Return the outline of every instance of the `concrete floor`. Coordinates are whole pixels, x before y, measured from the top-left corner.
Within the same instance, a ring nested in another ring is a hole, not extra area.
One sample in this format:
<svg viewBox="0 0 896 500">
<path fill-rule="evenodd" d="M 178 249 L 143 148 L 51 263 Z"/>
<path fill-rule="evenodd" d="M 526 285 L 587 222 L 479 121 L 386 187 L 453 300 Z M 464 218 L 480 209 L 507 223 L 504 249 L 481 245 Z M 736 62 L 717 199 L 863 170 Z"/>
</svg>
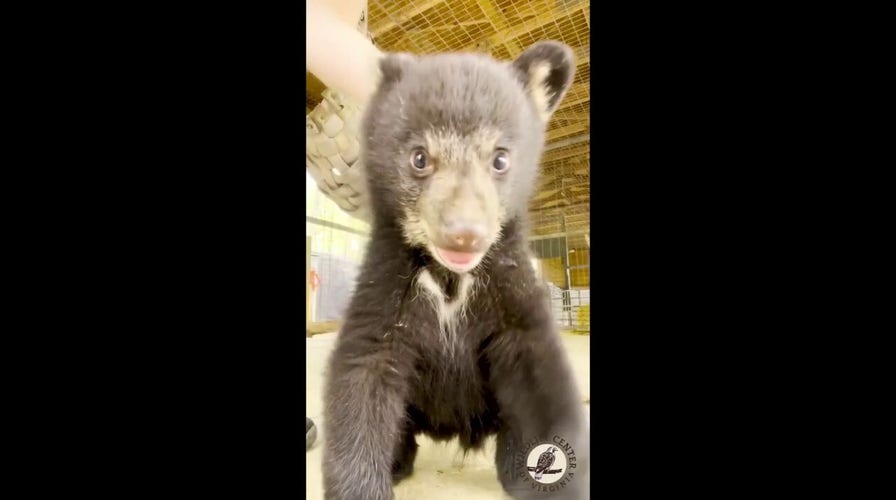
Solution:
<svg viewBox="0 0 896 500">
<path fill-rule="evenodd" d="M 417 436 L 419 447 L 413 475 L 395 487 L 396 500 L 454 500 L 507 499 L 498 481 L 494 465 L 495 441 L 490 439 L 482 452 L 468 454 L 465 458 L 456 442 L 436 443 L 423 436 Z M 323 415 L 323 373 L 337 334 L 328 333 L 315 336 L 306 340 L 307 414 L 318 426 L 318 438 L 312 448 L 306 452 L 306 469 L 307 487 L 306 498 L 314 500 L 323 499 L 321 463 L 322 459 L 322 442 L 326 437 L 322 429 Z M 590 401 L 590 336 L 576 335 L 564 333 L 562 337 L 584 401 Z"/>
</svg>

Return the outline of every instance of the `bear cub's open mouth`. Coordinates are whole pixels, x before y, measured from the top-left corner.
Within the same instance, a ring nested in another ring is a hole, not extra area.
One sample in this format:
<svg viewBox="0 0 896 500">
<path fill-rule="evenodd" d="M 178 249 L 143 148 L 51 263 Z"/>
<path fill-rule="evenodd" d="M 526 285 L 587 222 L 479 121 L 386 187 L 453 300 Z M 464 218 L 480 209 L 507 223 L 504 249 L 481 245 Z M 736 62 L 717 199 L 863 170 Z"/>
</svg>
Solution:
<svg viewBox="0 0 896 500">
<path fill-rule="evenodd" d="M 440 264 L 452 271 L 459 273 L 468 272 L 476 267 L 481 261 L 486 252 L 472 252 L 454 251 L 436 247 L 433 255 Z"/>
</svg>

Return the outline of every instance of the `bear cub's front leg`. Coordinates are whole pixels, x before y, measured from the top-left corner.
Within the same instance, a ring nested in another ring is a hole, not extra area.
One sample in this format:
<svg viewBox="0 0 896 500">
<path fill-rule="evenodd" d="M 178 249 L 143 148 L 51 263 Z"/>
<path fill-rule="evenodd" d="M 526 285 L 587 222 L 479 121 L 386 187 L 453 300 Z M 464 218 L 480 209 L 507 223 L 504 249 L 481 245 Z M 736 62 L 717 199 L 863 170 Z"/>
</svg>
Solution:
<svg viewBox="0 0 896 500">
<path fill-rule="evenodd" d="M 338 348 L 331 359 L 326 391 L 324 430 L 324 480 L 325 498 L 329 500 L 392 500 L 394 496 L 392 488 L 394 458 L 401 438 L 400 425 L 405 416 L 404 392 L 405 384 L 389 356 L 373 354 L 359 358 L 349 356 Z"/>
</svg>

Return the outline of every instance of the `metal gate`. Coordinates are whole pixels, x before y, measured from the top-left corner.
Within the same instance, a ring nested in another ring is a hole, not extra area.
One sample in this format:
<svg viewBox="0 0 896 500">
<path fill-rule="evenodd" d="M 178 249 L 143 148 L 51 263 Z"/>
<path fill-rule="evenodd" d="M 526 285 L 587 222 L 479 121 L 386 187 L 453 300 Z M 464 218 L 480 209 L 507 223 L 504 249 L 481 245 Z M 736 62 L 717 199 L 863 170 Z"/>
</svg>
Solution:
<svg viewBox="0 0 896 500">
<path fill-rule="evenodd" d="M 532 263 L 538 275 L 545 283 L 550 291 L 552 310 L 555 319 L 561 329 L 590 334 L 591 283 L 590 276 L 590 236 L 588 232 L 576 232 L 557 235 L 537 236 L 530 239 L 530 248 L 534 256 Z"/>
</svg>

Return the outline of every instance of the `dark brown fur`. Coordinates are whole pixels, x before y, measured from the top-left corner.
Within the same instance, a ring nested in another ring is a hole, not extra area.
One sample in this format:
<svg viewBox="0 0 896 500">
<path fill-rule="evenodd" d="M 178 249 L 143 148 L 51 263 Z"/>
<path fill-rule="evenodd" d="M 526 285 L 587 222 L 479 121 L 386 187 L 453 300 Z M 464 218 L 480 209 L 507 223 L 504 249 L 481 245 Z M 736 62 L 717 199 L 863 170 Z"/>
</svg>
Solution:
<svg viewBox="0 0 896 500">
<path fill-rule="evenodd" d="M 423 269 L 428 270 L 448 296 L 457 293 L 458 275 L 442 267 L 423 248 L 410 246 L 403 236 L 400 193 L 389 193 L 389 184 L 376 177 L 371 182 L 376 217 L 365 260 L 349 310 L 330 361 L 326 390 L 324 479 L 327 499 L 392 499 L 392 482 L 411 475 L 417 447 L 414 436 L 423 433 L 441 441 L 457 437 L 463 449 L 478 449 L 489 435 L 497 435 L 496 469 L 504 489 L 515 498 L 588 498 L 589 441 L 583 406 L 551 314 L 547 293 L 530 264 L 525 231 L 525 209 L 509 210 L 499 238 L 480 265 L 471 272 L 477 282 L 465 318 L 460 321 L 453 351 L 448 351 L 433 308 L 414 280 Z M 549 441 L 558 435 L 575 447 L 574 477 L 564 486 L 551 493 L 532 490 L 532 480 L 515 460 L 531 440 Z M 371 168 L 388 168 L 386 162 Z"/>
</svg>

